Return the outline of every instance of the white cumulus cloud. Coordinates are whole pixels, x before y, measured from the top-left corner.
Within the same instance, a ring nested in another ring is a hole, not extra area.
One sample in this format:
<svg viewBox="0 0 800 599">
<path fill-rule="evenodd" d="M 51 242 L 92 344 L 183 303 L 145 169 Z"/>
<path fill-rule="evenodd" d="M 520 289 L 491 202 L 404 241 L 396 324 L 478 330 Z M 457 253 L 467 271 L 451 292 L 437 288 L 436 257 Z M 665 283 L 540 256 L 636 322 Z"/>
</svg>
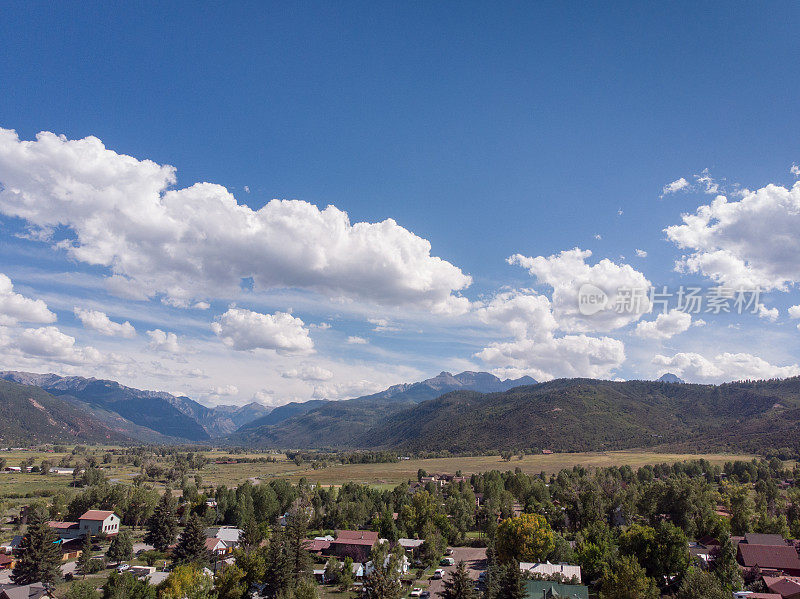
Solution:
<svg viewBox="0 0 800 599">
<path fill-rule="evenodd" d="M 636 249 L 635 252 L 637 256 L 638 257 L 642 258 L 646 258 L 648 255 L 647 251 L 639 249 Z"/>
<path fill-rule="evenodd" d="M 81 322 L 85 328 L 94 330 L 106 336 L 117 336 L 125 338 L 133 338 L 137 335 L 135 329 L 127 320 L 123 323 L 118 323 L 113 321 L 104 313 L 100 311 L 84 309 L 75 306 L 74 311 L 75 315 Z"/>
<path fill-rule="evenodd" d="M 668 238 L 680 248 L 693 251 L 678 262 L 677 268 L 682 271 L 701 274 L 717 282 L 738 288 L 786 289 L 800 280 L 800 234 L 800 181 L 789 189 L 771 184 L 755 191 L 747 192 L 739 201 L 729 201 L 725 196 L 718 196 L 710 204 L 700 206 L 695 213 L 682 215 L 683 224 L 671 226 L 665 229 Z"/>
<path fill-rule="evenodd" d="M 668 339 L 689 329 L 692 323 L 692 319 L 691 314 L 673 309 L 668 312 L 658 314 L 655 320 L 639 322 L 635 330 L 636 335 L 644 338 L 659 339 Z"/>
<path fill-rule="evenodd" d="M 788 308 L 788 313 L 791 318 L 795 319 L 799 319 L 800 317 L 800 305 L 796 305 Z"/>
<path fill-rule="evenodd" d="M 0 273 L 0 325 L 12 325 L 19 322 L 42 323 L 51 323 L 56 321 L 56 315 L 49 310 L 45 302 L 39 299 L 31 299 L 14 292 L 11 279 L 4 274 Z"/>
<path fill-rule="evenodd" d="M 652 362 L 659 367 L 658 375 L 671 372 L 690 382 L 707 383 L 717 383 L 736 380 L 780 378 L 800 375 L 800 367 L 796 364 L 785 366 L 776 366 L 757 356 L 745 353 L 720 353 L 711 360 L 698 353 L 678 353 L 673 356 L 656 355 Z"/>
<path fill-rule="evenodd" d="M 57 243 L 72 259 L 109 269 L 108 288 L 121 296 L 141 299 L 163 294 L 168 304 L 189 306 L 208 297 L 212 290 L 225 295 L 238 292 L 242 278 L 252 278 L 255 289 L 304 288 L 330 296 L 429 310 L 439 313 L 465 313 L 470 302 L 457 294 L 471 284 L 471 277 L 446 260 L 431 255 L 431 244 L 389 219 L 375 223 L 351 223 L 346 213 L 331 205 L 322 210 L 304 201 L 272 200 L 257 211 L 239 203 L 224 186 L 202 182 L 187 188 L 171 189 L 176 181 L 175 168 L 113 152 L 94 136 L 74 141 L 48 132 L 39 133 L 34 141 L 22 141 L 14 130 L 0 129 L 0 212 L 25 220 L 34 229 L 47 233 L 64 226 L 73 234 Z"/>
<path fill-rule="evenodd" d="M 146 333 L 150 339 L 149 348 L 155 351 L 161 351 L 172 354 L 178 354 L 182 353 L 182 349 L 180 346 L 177 335 L 172 332 L 166 332 L 160 329 L 154 329 L 146 332 Z"/>
<path fill-rule="evenodd" d="M 553 313 L 561 329 L 570 332 L 610 331 L 639 320 L 650 308 L 648 292 L 651 285 L 644 275 L 627 264 L 617 264 L 608 259 L 603 259 L 591 266 L 585 262 L 592 255 L 592 251 L 576 248 L 546 257 L 527 257 L 517 254 L 508 258 L 509 264 L 517 264 L 525 268 L 542 283 L 553 287 L 552 297 Z M 590 316 L 585 316 L 579 312 L 579 291 L 584 284 L 590 284 L 602 290 L 608 298 L 606 308 Z M 633 299 L 629 302 L 626 298 L 628 293 Z M 621 311 L 614 308 L 618 305 L 622 306 Z"/>
<path fill-rule="evenodd" d="M 308 330 L 301 319 L 284 312 L 276 312 L 272 314 L 264 314 L 240 308 L 231 308 L 216 319 L 211 325 L 214 332 L 227 346 L 240 351 L 260 349 L 274 350 L 281 354 L 292 355 L 300 355 L 313 353 L 314 345 Z"/>
<path fill-rule="evenodd" d="M 81 347 L 76 345 L 76 339 L 64 333 L 54 326 L 27 328 L 20 330 L 14 330 L 4 327 L 0 327 L 0 351 L 10 359 L 41 359 L 49 363 L 55 363 L 79 366 L 99 365 L 103 357 L 99 351 L 92 347 Z"/>
<path fill-rule="evenodd" d="M 290 369 L 281 373 L 282 378 L 297 379 L 305 381 L 326 381 L 331 380 L 334 376 L 334 372 L 316 365 L 304 364 L 297 368 Z"/>
<path fill-rule="evenodd" d="M 493 342 L 474 355 L 492 368 L 496 375 L 514 378 L 527 374 L 541 381 L 559 377 L 606 377 L 625 361 L 624 345 L 621 341 L 608 337 L 595 337 L 584 335 L 569 335 L 557 336 L 558 325 L 548 298 L 527 290 L 501 292 L 476 310 L 476 315 L 480 321 L 496 327 L 502 336 L 511 336 L 511 340 Z"/>
<path fill-rule="evenodd" d="M 768 308 L 763 304 L 759 304 L 758 309 L 758 316 L 763 319 L 773 322 L 776 321 L 779 316 L 779 310 L 776 308 Z"/>
</svg>

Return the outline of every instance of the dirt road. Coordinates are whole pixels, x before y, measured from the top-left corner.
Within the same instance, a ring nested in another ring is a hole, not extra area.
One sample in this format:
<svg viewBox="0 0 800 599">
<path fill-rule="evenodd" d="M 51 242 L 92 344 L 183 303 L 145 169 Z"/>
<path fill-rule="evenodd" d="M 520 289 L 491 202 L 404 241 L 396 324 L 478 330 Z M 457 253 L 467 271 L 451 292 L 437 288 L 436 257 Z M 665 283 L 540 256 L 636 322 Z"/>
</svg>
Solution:
<svg viewBox="0 0 800 599">
<path fill-rule="evenodd" d="M 456 547 L 452 556 L 456 564 L 460 561 L 464 561 L 471 579 L 477 580 L 479 573 L 486 568 L 486 548 L 460 547 Z M 443 580 L 449 578 L 449 573 L 455 569 L 455 566 L 442 567 L 445 571 L 444 579 L 438 580 L 430 580 L 428 589 L 431 593 L 431 599 L 438 599 L 437 593 L 443 590 L 444 587 Z"/>
</svg>

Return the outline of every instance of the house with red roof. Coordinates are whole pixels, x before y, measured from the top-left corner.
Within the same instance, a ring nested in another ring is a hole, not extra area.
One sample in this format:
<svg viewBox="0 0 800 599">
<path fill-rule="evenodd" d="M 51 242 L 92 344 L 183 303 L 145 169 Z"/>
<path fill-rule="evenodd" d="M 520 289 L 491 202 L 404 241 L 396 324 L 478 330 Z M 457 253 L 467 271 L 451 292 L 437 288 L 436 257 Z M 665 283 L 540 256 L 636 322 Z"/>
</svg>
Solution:
<svg viewBox="0 0 800 599">
<path fill-rule="evenodd" d="M 102 534 L 111 535 L 115 535 L 119 532 L 120 522 L 120 518 L 115 515 L 113 511 L 101 510 L 87 510 L 78 520 L 79 528 L 81 535 L 88 534 L 92 536 Z"/>
<path fill-rule="evenodd" d="M 750 569 L 757 567 L 764 573 L 772 572 L 795 576 L 800 575 L 800 558 L 794 547 L 786 544 L 780 545 L 760 545 L 743 542 L 738 544 L 737 553 L 737 560 L 743 568 Z"/>
<path fill-rule="evenodd" d="M 330 552 L 340 558 L 350 557 L 357 562 L 363 562 L 367 561 L 373 547 L 378 542 L 378 533 L 373 531 L 337 530 L 335 539 L 330 542 Z"/>
</svg>

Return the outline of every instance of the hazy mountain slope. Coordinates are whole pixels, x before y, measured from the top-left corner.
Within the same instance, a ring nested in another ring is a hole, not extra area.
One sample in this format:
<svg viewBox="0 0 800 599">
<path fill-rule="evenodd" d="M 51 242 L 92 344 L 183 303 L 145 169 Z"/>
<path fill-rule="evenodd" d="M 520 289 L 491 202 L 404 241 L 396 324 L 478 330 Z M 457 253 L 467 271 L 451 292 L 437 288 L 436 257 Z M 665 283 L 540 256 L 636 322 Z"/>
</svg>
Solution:
<svg viewBox="0 0 800 599">
<path fill-rule="evenodd" d="M 264 425 L 251 428 L 243 428 L 228 437 L 226 441 L 231 444 L 261 447 L 292 448 L 351 448 L 356 446 L 354 442 L 364 431 L 385 417 L 415 405 L 413 402 L 399 402 L 395 400 L 379 399 L 360 399 L 334 402 L 324 402 L 317 408 L 282 421 L 274 425 Z"/>
<path fill-rule="evenodd" d="M 37 387 L 0 380 L 0 444 L 4 446 L 24 445 L 53 442 L 67 442 L 130 443 L 130 439 L 84 411 L 59 398 L 53 396 Z"/>
<path fill-rule="evenodd" d="M 364 447 L 394 447 L 412 449 L 464 451 L 509 448 L 547 448 L 559 451 L 577 451 L 630 448 L 685 442 L 696 445 L 742 447 L 755 440 L 737 432 L 756 428 L 763 437 L 771 422 L 782 422 L 781 430 L 797 430 L 787 420 L 800 405 L 800 384 L 796 378 L 781 382 L 745 383 L 718 386 L 679 384 L 642 381 L 617 382 L 574 379 L 556 381 L 489 395 L 461 392 L 454 392 L 391 416 L 359 436 L 354 443 Z"/>
<path fill-rule="evenodd" d="M 204 441 L 231 433 L 244 424 L 267 413 L 269 409 L 254 402 L 245 406 L 221 406 L 209 408 L 185 396 L 175 396 L 169 393 L 141 390 L 125 386 L 115 381 L 80 377 L 63 377 L 52 374 L 40 374 L 11 371 L 0 372 L 0 378 L 39 387 L 54 395 L 68 396 L 90 408 L 99 410 L 97 417 L 145 442 L 166 442 L 178 440 Z M 136 426 L 151 429 L 152 435 L 141 428 L 137 430 Z M 115 425 L 113 414 L 122 419 Z"/>
<path fill-rule="evenodd" d="M 260 427 L 275 425 L 288 419 L 306 413 L 327 403 L 325 400 L 310 400 L 305 402 L 291 402 L 275 408 L 268 413 L 241 426 L 239 430 L 243 431 Z"/>
</svg>

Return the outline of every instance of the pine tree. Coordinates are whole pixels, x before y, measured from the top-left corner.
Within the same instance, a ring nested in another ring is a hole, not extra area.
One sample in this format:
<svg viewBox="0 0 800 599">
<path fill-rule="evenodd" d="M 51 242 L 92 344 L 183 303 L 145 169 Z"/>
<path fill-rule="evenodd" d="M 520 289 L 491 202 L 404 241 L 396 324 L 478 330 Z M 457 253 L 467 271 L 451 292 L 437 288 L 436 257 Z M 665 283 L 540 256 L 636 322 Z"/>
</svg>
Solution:
<svg viewBox="0 0 800 599">
<path fill-rule="evenodd" d="M 133 541 L 131 535 L 127 530 L 121 531 L 114 537 L 106 554 L 109 560 L 119 563 L 133 558 Z"/>
<path fill-rule="evenodd" d="M 263 539 L 263 535 L 261 529 L 254 518 L 250 518 L 246 523 L 242 531 L 242 544 L 246 552 L 248 552 L 257 547 L 258 547 Z"/>
<path fill-rule="evenodd" d="M 302 504 L 290 513 L 285 529 L 286 550 L 291 574 L 291 587 L 293 588 L 310 572 L 312 564 L 310 555 L 305 548 L 305 540 L 308 534 L 308 519 L 306 507 Z"/>
<path fill-rule="evenodd" d="M 60 575 L 61 554 L 58 543 L 58 538 L 54 530 L 48 525 L 44 511 L 39 508 L 31 509 L 28 518 L 28 529 L 19 547 L 19 556 L 12 573 L 12 580 L 15 584 L 24 585 L 39 582 L 51 583 L 58 579 Z"/>
<path fill-rule="evenodd" d="M 718 551 L 713 563 L 713 573 L 717 578 L 725 590 L 729 593 L 743 589 L 744 583 L 740 568 L 736 560 L 736 550 L 729 536 L 726 536 Z"/>
<path fill-rule="evenodd" d="M 526 591 L 519 567 L 519 565 L 515 560 L 500 567 L 497 583 L 497 590 L 496 599 L 524 599 L 526 596 Z"/>
<path fill-rule="evenodd" d="M 81 549 L 81 554 L 78 558 L 76 565 L 78 571 L 85 577 L 86 574 L 91 573 L 92 549 L 92 543 L 90 535 L 84 535 L 84 540 Z"/>
<path fill-rule="evenodd" d="M 450 579 L 444 581 L 444 590 L 438 593 L 443 599 L 473 599 L 474 595 L 473 588 L 473 583 L 470 579 L 465 565 L 463 561 L 459 561 L 456 568 L 450 575 Z"/>
<path fill-rule="evenodd" d="M 167 488 L 156 507 L 148 522 L 148 531 L 145 537 L 145 542 L 151 545 L 157 550 L 163 552 L 174 542 L 177 531 L 176 502 L 173 496 L 170 488 Z"/>
<path fill-rule="evenodd" d="M 202 524 L 198 516 L 193 513 L 190 517 L 184 530 L 173 552 L 173 558 L 176 563 L 186 564 L 191 563 L 202 563 L 206 561 L 205 536 Z"/>
<path fill-rule="evenodd" d="M 291 565 L 289 559 L 286 549 L 287 545 L 285 534 L 282 530 L 276 528 L 270 537 L 268 550 L 266 555 L 264 580 L 266 584 L 266 594 L 270 597 L 275 597 L 291 589 L 292 581 Z"/>
</svg>

